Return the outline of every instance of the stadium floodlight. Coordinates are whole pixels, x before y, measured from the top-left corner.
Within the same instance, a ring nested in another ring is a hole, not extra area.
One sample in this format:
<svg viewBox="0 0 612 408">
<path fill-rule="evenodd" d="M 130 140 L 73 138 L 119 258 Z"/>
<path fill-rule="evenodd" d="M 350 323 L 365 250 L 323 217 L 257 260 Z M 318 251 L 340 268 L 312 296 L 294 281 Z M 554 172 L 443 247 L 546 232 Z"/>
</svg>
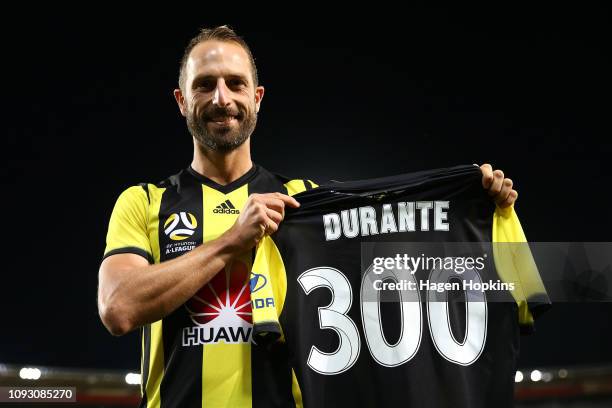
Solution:
<svg viewBox="0 0 612 408">
<path fill-rule="evenodd" d="M 522 372 L 520 371 L 516 371 L 515 378 L 515 383 L 519 383 L 523 381 L 524 377 Z"/>
<path fill-rule="evenodd" d="M 533 370 L 531 373 L 530 377 L 532 381 L 537 382 L 541 380 L 542 378 L 542 373 L 538 370 Z"/>
<path fill-rule="evenodd" d="M 20 370 L 19 374 L 20 378 L 28 380 L 38 380 L 41 376 L 41 370 L 37 368 L 24 367 Z"/>
<path fill-rule="evenodd" d="M 134 385 L 139 385 L 141 382 L 141 375 L 137 373 L 128 373 L 125 377 L 125 381 L 127 384 Z"/>
</svg>

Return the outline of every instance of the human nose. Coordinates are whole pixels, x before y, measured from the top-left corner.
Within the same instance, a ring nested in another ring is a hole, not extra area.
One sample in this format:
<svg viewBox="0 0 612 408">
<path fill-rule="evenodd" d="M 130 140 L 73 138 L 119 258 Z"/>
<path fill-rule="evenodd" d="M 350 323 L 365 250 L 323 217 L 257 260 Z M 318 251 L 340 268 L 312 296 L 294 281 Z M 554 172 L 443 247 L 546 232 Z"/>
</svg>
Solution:
<svg viewBox="0 0 612 408">
<path fill-rule="evenodd" d="M 213 104 L 223 107 L 229 105 L 229 97 L 228 93 L 229 91 L 223 79 L 219 78 L 216 88 L 214 93 Z"/>
</svg>

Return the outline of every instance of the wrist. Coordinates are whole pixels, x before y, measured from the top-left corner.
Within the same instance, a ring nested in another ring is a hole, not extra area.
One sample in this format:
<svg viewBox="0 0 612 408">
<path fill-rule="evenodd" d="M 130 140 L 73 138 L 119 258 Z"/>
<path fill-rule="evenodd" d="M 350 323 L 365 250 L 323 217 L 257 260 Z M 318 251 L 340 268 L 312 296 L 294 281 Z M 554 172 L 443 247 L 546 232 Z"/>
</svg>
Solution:
<svg viewBox="0 0 612 408">
<path fill-rule="evenodd" d="M 216 251 L 219 256 L 226 261 L 234 258 L 243 252 L 244 252 L 244 248 L 240 245 L 240 241 L 233 230 L 230 228 L 215 240 L 216 247 Z"/>
</svg>

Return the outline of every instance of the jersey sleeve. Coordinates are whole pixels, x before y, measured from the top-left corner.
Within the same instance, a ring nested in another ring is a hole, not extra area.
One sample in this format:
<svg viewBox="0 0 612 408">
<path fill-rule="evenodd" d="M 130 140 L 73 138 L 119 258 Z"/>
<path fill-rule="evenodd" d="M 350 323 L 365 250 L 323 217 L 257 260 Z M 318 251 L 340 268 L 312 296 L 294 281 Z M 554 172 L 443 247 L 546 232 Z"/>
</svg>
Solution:
<svg viewBox="0 0 612 408">
<path fill-rule="evenodd" d="M 271 237 L 265 236 L 258 245 L 253 265 L 250 285 L 252 310 L 253 330 L 253 337 L 256 343 L 269 342 L 279 339 L 282 335 L 282 330 L 279 321 L 279 317 L 283 307 L 287 288 L 286 271 L 282 257 L 276 245 Z"/>
<path fill-rule="evenodd" d="M 301 179 L 292 179 L 283 184 L 287 191 L 287 195 L 292 196 L 298 194 L 304 191 L 310 190 L 320 186 L 311 180 Z"/>
<path fill-rule="evenodd" d="M 144 187 L 139 185 L 130 187 L 123 191 L 116 201 L 109 223 L 106 239 L 106 247 L 104 253 L 103 259 L 114 254 L 127 253 L 133 253 L 141 256 L 148 260 L 149 263 L 153 263 L 153 259 L 151 247 L 147 232 L 148 216 L 148 196 Z"/>
<path fill-rule="evenodd" d="M 494 214 L 493 225 L 493 252 L 496 269 L 501 279 L 506 282 L 514 282 L 514 289 L 511 293 L 518 306 L 518 320 L 522 333 L 531 333 L 534 329 L 535 318 L 549 308 L 551 303 L 541 278 L 522 227 L 513 206 L 504 209 L 497 208 Z"/>
</svg>

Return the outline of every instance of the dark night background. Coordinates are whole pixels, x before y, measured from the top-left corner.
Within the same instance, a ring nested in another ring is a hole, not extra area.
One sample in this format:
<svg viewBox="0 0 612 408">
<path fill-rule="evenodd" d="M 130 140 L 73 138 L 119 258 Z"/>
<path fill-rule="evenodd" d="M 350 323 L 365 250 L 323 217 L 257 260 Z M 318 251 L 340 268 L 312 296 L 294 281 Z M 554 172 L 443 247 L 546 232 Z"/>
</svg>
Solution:
<svg viewBox="0 0 612 408">
<path fill-rule="evenodd" d="M 265 10 L 234 7 L 219 13 L 181 3 L 167 9 L 130 11 L 89 4 L 87 9 L 47 10 L 37 8 L 2 14 L 3 117 L 2 238 L 3 259 L 0 304 L 0 362 L 48 365 L 136 369 L 139 365 L 140 348 L 138 332 L 116 339 L 106 332 L 99 319 L 96 306 L 97 273 L 112 205 L 123 188 L 141 181 L 157 182 L 191 163 L 192 143 L 172 96 L 183 48 L 199 27 L 230 23 L 251 45 L 266 92 L 252 144 L 253 161 L 279 173 L 316 180 L 365 178 L 458 164 L 491 162 L 513 179 L 520 196 L 516 208 L 530 241 L 610 241 L 609 183 L 611 74 L 609 13 L 601 7 L 559 8 L 503 8 L 355 9 L 336 14 L 310 4 L 303 9 L 277 5 L 274 16 Z M 539 321 L 536 335 L 522 338 L 521 367 L 612 363 L 612 304 L 558 304 Z"/>
</svg>

